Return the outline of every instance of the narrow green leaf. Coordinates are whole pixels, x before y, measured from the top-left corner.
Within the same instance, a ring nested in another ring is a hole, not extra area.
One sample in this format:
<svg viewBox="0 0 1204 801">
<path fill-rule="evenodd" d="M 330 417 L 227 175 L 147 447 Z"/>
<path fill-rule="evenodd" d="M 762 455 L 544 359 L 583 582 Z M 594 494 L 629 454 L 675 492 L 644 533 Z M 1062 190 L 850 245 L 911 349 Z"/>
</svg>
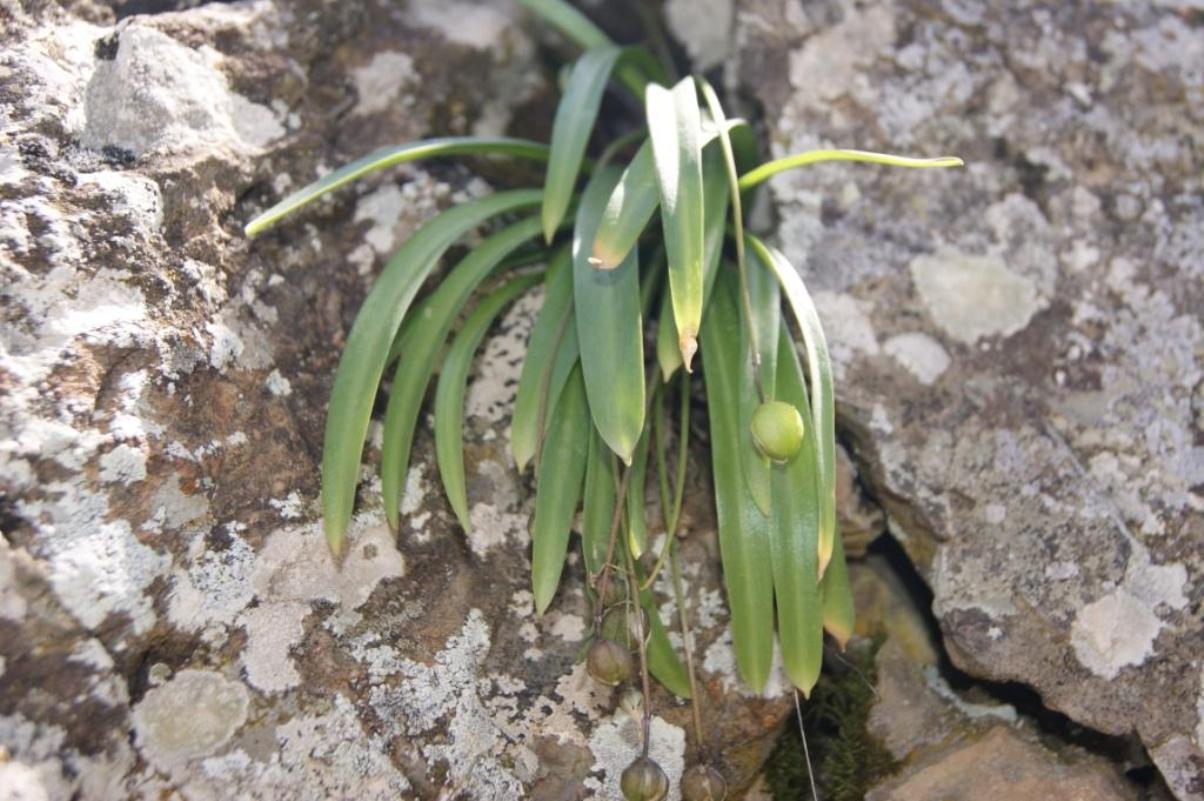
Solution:
<svg viewBox="0 0 1204 801">
<path fill-rule="evenodd" d="M 669 269 L 670 286 L 679 345 L 686 371 L 691 370 L 702 313 L 704 289 L 703 259 L 704 255 L 704 215 L 701 155 L 701 120 L 694 80 L 687 77 L 671 90 L 650 84 L 645 97 L 647 122 L 660 193 L 663 226 Z"/>
<path fill-rule="evenodd" d="M 333 171 L 290 195 L 253 219 L 244 227 L 245 234 L 252 237 L 270 228 L 286 216 L 330 192 L 373 172 L 403 163 L 429 158 L 462 155 L 501 155 L 543 161 L 548 159 L 551 150 L 545 144 L 528 140 L 503 137 L 445 137 L 425 140 L 382 148 Z"/>
<path fill-rule="evenodd" d="M 572 283 L 571 252 L 567 246 L 558 250 L 550 261 L 546 274 L 544 300 L 529 337 L 513 408 L 510 438 L 511 453 L 521 473 L 535 454 L 540 435 L 539 416 L 554 358 L 566 331 L 572 328 Z"/>
<path fill-rule="evenodd" d="M 398 348 L 400 355 L 393 376 L 384 422 L 380 473 L 383 503 L 387 521 L 395 532 L 399 526 L 400 507 L 414 434 L 425 393 L 435 368 L 440 350 L 458 313 L 481 281 L 493 271 L 506 255 L 537 235 L 540 229 L 538 218 L 529 218 L 491 235 L 459 263 L 439 285 L 423 308 L 424 320 L 411 328 Z"/>
<path fill-rule="evenodd" d="M 785 670 L 792 682 L 808 697 L 817 680 L 822 666 L 823 638 L 823 615 L 818 573 L 818 531 L 819 519 L 817 474 L 818 468 L 814 437 L 808 432 L 800 452 L 790 463 L 773 467 L 773 524 L 769 531 L 778 622 L 778 633 Z M 803 374 L 786 326 L 780 324 L 780 333 L 773 338 L 780 343 L 776 349 L 778 393 L 775 397 L 793 405 L 802 413 L 810 408 Z"/>
<path fill-rule="evenodd" d="M 551 141 L 551 151 L 546 174 L 542 215 L 545 241 L 550 242 L 561 222 L 568 207 L 590 136 L 594 127 L 605 89 L 612 71 L 623 51 L 614 45 L 601 45 L 586 51 L 573 66 L 555 116 Z"/>
<path fill-rule="evenodd" d="M 634 452 L 630 468 L 631 474 L 625 499 L 628 540 L 628 546 L 636 560 L 641 557 L 648 547 L 648 539 L 646 519 L 646 475 L 648 455 L 648 434 L 646 429 L 640 437 Z"/>
<path fill-rule="evenodd" d="M 550 425 L 538 470 L 538 479 L 534 517 L 532 525 L 532 582 L 536 613 L 541 616 L 546 610 L 555 594 L 564 565 L 571 527 L 581 496 L 586 465 L 590 427 L 583 380 L 579 370 L 574 370 L 552 412 Z"/>
<path fill-rule="evenodd" d="M 811 387 L 811 412 L 807 437 L 815 441 L 819 466 L 820 516 L 818 545 L 819 575 L 823 576 L 832 557 L 836 531 L 835 496 L 835 424 L 833 384 L 831 362 L 818 312 L 799 274 L 780 252 L 768 247 L 756 237 L 748 235 L 748 243 L 761 261 L 771 269 L 784 291 L 801 333 L 806 354 Z"/>
<path fill-rule="evenodd" d="M 757 352 L 748 362 L 757 365 L 757 374 L 765 400 L 775 399 L 778 333 L 780 325 L 780 292 L 776 279 L 755 257 L 745 263 L 743 277 L 748 288 L 748 308 L 741 307 L 742 316 L 751 313 L 751 321 L 744 320 L 745 330 L 744 343 L 745 353 L 749 354 L 755 348 Z M 752 442 L 751 435 L 752 417 L 761 400 L 754 388 L 753 392 L 744 394 L 741 415 L 749 440 L 749 447 L 742 449 L 745 465 L 745 474 L 753 496 L 762 512 L 771 515 L 772 495 L 771 466 L 769 461 Z M 745 380 L 752 380 L 752 371 L 745 371 Z"/>
<path fill-rule="evenodd" d="M 518 0 L 525 6 L 542 17 L 577 45 L 586 50 L 614 44 L 612 40 L 595 24 L 579 10 L 563 0 Z M 619 78 L 632 92 L 638 98 L 642 97 L 644 88 L 647 82 L 639 70 L 632 66 L 626 65 L 619 70 Z"/>
<path fill-rule="evenodd" d="M 848 149 L 820 149 L 792 155 L 768 162 L 744 174 L 740 179 L 739 184 L 741 191 L 745 191 L 784 171 L 808 165 L 834 161 L 859 162 L 910 168 L 940 168 L 965 166 L 962 159 L 949 156 L 933 158 L 915 158 Z"/>
<path fill-rule="evenodd" d="M 711 431 L 711 452 L 720 546 L 737 664 L 745 680 L 758 691 L 768 680 L 773 650 L 773 611 L 772 570 L 768 539 L 769 520 L 762 514 L 748 492 L 740 452 L 745 443 L 739 411 L 742 391 L 741 372 L 747 369 L 747 360 L 740 347 L 742 328 L 737 306 L 734 274 L 721 270 L 700 336 Z"/>
<path fill-rule="evenodd" d="M 723 251 L 729 196 L 723 185 L 724 159 L 722 152 L 714 147 L 705 147 L 703 155 L 703 164 L 705 243 L 704 278 L 704 314 L 709 300 Z M 673 314 L 670 294 L 667 290 L 662 294 L 660 315 L 658 319 L 656 350 L 663 380 L 667 382 L 674 372 L 682 366 L 681 354 L 676 341 L 676 324 Z"/>
<path fill-rule="evenodd" d="M 339 553 L 354 504 L 361 455 L 375 397 L 394 337 L 421 284 L 447 248 L 468 231 L 493 216 L 536 205 L 542 194 L 537 190 L 514 190 L 491 195 L 447 210 L 428 222 L 391 258 L 362 305 L 349 334 L 335 377 L 328 409 L 323 451 L 322 488 L 324 526 L 331 551 Z"/>
<path fill-rule="evenodd" d="M 821 589 L 823 596 L 823 623 L 825 630 L 835 638 L 843 651 L 855 630 L 855 610 L 853 597 L 850 585 L 842 538 L 838 529 L 829 570 L 824 574 L 821 584 Z"/>
<path fill-rule="evenodd" d="M 591 433 L 583 496 L 582 526 L 582 547 L 585 564 L 590 577 L 598 576 L 605 561 L 617 493 L 614 460 L 611 451 L 594 429 Z"/>
<path fill-rule="evenodd" d="M 536 283 L 542 277 L 537 272 L 513 278 L 485 298 L 476 306 L 454 338 L 443 361 L 435 396 L 435 436 L 437 465 L 449 501 L 462 527 L 467 532 L 470 528 L 463 454 L 464 401 L 469 371 L 473 357 L 487 331 L 501 310 Z"/>
<path fill-rule="evenodd" d="M 596 428 L 611 449 L 626 463 L 631 463 L 633 450 L 644 426 L 643 332 L 637 251 L 633 249 L 615 270 L 597 270 L 590 265 L 589 258 L 600 211 L 621 173 L 617 168 L 603 168 L 593 176 L 583 195 L 574 230 L 573 253 L 574 304 L 578 343 L 590 410 Z"/>
<path fill-rule="evenodd" d="M 610 269 L 619 263 L 635 245 L 660 203 L 660 195 L 651 143 L 646 140 L 627 167 L 607 203 L 595 240 L 592 264 L 603 269 Z M 720 127 L 704 123 L 700 143 L 709 154 Z M 747 123 L 739 119 L 725 121 L 723 128 L 731 134 L 741 130 L 749 131 Z M 704 183 L 709 187 L 712 179 L 704 157 Z M 721 179 L 723 172 L 722 153 L 717 153 L 717 174 Z M 727 192 L 720 186 L 720 192 L 726 210 Z M 711 226 L 708 222 L 708 253 L 712 252 L 709 245 Z M 723 225 L 719 224 L 718 231 L 722 240 Z M 710 214 L 710 199 L 705 213 Z"/>
</svg>

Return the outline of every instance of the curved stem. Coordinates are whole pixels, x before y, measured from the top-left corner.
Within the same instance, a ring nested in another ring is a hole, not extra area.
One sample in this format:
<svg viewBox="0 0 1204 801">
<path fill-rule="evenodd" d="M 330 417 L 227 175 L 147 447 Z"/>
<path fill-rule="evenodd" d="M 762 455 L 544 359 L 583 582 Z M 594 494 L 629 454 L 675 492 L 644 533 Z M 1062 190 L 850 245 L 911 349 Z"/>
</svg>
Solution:
<svg viewBox="0 0 1204 801">
<path fill-rule="evenodd" d="M 739 182 L 740 191 L 747 191 L 779 173 L 794 168 L 820 163 L 838 161 L 851 161 L 920 169 L 964 166 L 963 160 L 956 157 L 916 158 L 849 149 L 819 149 L 796 154 L 765 163 L 741 176 Z"/>
</svg>

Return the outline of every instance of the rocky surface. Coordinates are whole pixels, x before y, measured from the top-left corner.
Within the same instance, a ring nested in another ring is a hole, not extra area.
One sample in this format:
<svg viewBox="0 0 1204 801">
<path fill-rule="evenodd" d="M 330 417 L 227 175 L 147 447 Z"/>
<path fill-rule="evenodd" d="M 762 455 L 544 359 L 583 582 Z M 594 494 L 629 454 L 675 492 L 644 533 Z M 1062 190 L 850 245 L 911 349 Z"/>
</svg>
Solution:
<svg viewBox="0 0 1204 801">
<path fill-rule="evenodd" d="M 1030 685 L 1046 705 L 1101 733 L 1139 736 L 1179 800 L 1204 799 L 1204 366 L 1204 195 L 1202 185 L 1204 31 L 1196 4 L 1181 2 L 1106 4 L 999 4 L 945 0 L 797 3 L 786 0 L 744 0 L 737 4 L 735 83 L 761 113 L 774 154 L 828 145 L 966 158 L 964 170 L 923 172 L 835 164 L 782 177 L 772 184 L 777 240 L 811 284 L 833 348 L 841 425 L 897 537 L 934 591 L 934 612 L 956 665 L 975 676 Z"/>
<path fill-rule="evenodd" d="M 607 798 L 638 743 L 630 698 L 595 688 L 575 663 L 586 630 L 582 592 L 568 589 L 542 622 L 532 618 L 526 529 L 532 494 L 505 454 L 507 415 L 521 347 L 538 299 L 520 303 L 489 340 L 469 393 L 467 441 L 474 533 L 465 539 L 439 493 L 428 435 L 422 433 L 406 497 L 400 550 L 386 529 L 369 478 L 350 536 L 350 554 L 337 570 L 326 554 L 315 506 L 324 409 L 341 342 L 366 289 L 392 249 L 434 211 L 524 175 L 495 165 L 424 164 L 371 179 L 251 244 L 239 232 L 250 215 L 323 171 L 379 146 L 434 133 L 547 133 L 553 73 L 544 69 L 531 24 L 509 3 L 413 0 L 407 3 L 245 2 L 163 11 L 192 3 L 17 3 L 0 0 L 0 667 L 0 799 Z M 735 786 L 748 782 L 790 707 L 779 684 L 773 699 L 748 698 L 734 674 L 707 493 L 700 487 L 687 514 L 687 581 L 700 624 L 708 742 Z M 661 695 L 655 699 L 654 755 L 676 777 L 697 747 L 685 734 L 688 708 Z"/>
</svg>

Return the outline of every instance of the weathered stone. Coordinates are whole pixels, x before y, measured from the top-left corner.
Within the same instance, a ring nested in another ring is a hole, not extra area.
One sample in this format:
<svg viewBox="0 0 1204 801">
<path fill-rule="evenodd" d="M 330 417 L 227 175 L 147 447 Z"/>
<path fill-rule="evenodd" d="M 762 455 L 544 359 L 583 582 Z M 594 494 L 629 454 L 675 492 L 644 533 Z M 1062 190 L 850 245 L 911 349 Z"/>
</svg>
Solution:
<svg viewBox="0 0 1204 801">
<path fill-rule="evenodd" d="M 1204 137 L 1199 20 L 1186 3 L 1020 5 L 913 0 L 800 4 L 786 0 L 744 0 L 737 9 L 737 83 L 763 109 L 773 154 L 830 146 L 966 158 L 965 170 L 920 172 L 854 165 L 821 166 L 773 180 L 777 241 L 809 282 L 829 335 L 835 365 L 840 423 L 896 535 L 933 589 L 935 610 L 954 662 L 972 675 L 1032 685 L 1047 705 L 1100 732 L 1139 735 L 1180 799 L 1204 799 L 1204 647 L 1199 610 L 1204 598 L 1204 330 L 1201 326 L 1204 200 L 1199 142 Z"/>
<path fill-rule="evenodd" d="M 0 4 L 0 576 L 0 794 L 82 799 L 577 798 L 606 795 L 637 750 L 638 728 L 622 694 L 595 686 L 575 660 L 588 629 L 580 565 L 572 565 L 552 611 L 537 623 L 531 614 L 527 531 L 532 495 L 505 450 L 508 410 L 537 296 L 517 303 L 485 345 L 466 400 L 471 532 L 464 536 L 441 495 L 426 427 L 419 435 L 398 539 L 385 527 L 374 480 L 366 480 L 342 564 L 332 564 L 322 539 L 316 501 L 325 406 L 342 342 L 369 285 L 398 244 L 433 213 L 501 183 L 537 182 L 540 176 L 520 165 L 426 163 L 393 170 L 335 195 L 252 243 L 240 231 L 251 215 L 328 169 L 384 145 L 435 134 L 500 133 L 547 135 L 551 76 L 538 60 L 531 26 L 515 4 L 433 0 L 374 2 L 114 3 Z M 748 698 L 734 674 L 710 503 L 701 489 L 684 511 L 686 579 L 698 637 L 708 743 L 734 787 L 749 783 L 791 706 L 780 682 L 773 698 Z M 658 691 L 653 728 L 655 758 L 675 778 L 694 757 L 688 706 Z M 379 425 L 366 452 L 365 477 L 379 458 Z"/>
<path fill-rule="evenodd" d="M 993 801 L 1000 798 L 1034 799 L 1055 798 L 1067 801 L 1133 801 L 1136 797 L 1107 766 L 1094 761 L 1079 762 L 1057 758 L 1004 726 L 994 728 L 974 742 L 953 749 L 921 769 L 873 790 L 867 797 L 867 801 L 944 801 L 954 798 L 964 801 Z"/>
</svg>

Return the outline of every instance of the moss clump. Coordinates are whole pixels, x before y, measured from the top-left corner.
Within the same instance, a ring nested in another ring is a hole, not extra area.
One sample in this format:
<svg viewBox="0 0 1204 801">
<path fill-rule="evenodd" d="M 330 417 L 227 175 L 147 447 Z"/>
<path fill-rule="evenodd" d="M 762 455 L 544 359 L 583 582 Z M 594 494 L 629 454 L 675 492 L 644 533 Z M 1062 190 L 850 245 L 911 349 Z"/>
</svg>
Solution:
<svg viewBox="0 0 1204 801">
<path fill-rule="evenodd" d="M 819 796 L 826 801 L 862 801 L 869 790 L 897 769 L 896 762 L 880 742 L 868 732 L 867 722 L 874 699 L 875 654 L 882 643 L 856 640 L 844 656 L 844 663 L 833 659 L 832 670 L 825 671 L 802 710 Z M 808 769 L 797 725 L 788 725 L 765 769 L 766 778 L 775 799 L 810 799 L 811 791 Z"/>
</svg>

